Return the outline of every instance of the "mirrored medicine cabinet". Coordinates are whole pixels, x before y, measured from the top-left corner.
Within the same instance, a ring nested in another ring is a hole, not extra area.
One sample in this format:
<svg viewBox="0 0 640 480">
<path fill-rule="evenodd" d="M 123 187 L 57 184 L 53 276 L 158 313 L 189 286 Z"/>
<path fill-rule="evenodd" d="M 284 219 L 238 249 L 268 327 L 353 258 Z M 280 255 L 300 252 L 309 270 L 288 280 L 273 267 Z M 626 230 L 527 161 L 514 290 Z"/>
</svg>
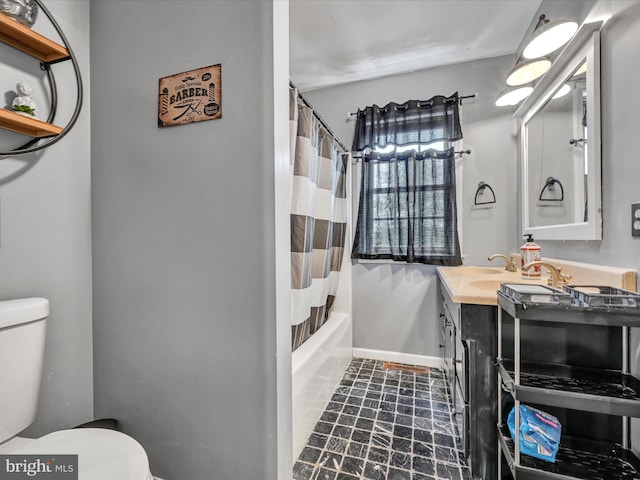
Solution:
<svg viewBox="0 0 640 480">
<path fill-rule="evenodd" d="M 583 25 L 514 115 L 520 120 L 520 138 L 522 210 L 523 233 L 530 233 L 539 240 L 598 240 L 602 238 L 600 115 L 600 41 L 599 31 L 602 21 Z"/>
</svg>

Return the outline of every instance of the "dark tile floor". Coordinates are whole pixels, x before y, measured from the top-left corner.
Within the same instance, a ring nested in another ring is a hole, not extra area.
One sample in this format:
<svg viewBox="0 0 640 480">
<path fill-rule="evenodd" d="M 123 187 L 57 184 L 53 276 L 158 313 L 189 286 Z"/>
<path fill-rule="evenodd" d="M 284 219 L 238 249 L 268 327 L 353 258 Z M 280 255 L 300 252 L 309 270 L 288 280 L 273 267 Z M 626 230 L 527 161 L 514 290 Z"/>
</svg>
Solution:
<svg viewBox="0 0 640 480">
<path fill-rule="evenodd" d="M 354 358 L 294 466 L 294 480 L 432 480 L 436 479 L 471 480 L 466 461 L 458 449 L 459 439 L 456 426 L 450 414 L 450 400 L 442 370 L 430 369 L 426 372 L 414 372 L 407 368 L 385 368 L 384 362 Z"/>
</svg>

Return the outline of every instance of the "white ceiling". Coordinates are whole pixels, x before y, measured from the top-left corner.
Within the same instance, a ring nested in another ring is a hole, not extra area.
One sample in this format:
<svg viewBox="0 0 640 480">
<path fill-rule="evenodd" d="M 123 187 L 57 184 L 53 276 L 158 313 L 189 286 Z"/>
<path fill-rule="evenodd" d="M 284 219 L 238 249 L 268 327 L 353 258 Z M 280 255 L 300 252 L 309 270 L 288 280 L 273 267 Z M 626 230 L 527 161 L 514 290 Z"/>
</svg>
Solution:
<svg viewBox="0 0 640 480">
<path fill-rule="evenodd" d="M 515 53 L 541 4 L 541 0 L 290 0 L 290 78 L 302 91 L 306 91 L 360 80 L 380 77 L 440 66 Z"/>
</svg>

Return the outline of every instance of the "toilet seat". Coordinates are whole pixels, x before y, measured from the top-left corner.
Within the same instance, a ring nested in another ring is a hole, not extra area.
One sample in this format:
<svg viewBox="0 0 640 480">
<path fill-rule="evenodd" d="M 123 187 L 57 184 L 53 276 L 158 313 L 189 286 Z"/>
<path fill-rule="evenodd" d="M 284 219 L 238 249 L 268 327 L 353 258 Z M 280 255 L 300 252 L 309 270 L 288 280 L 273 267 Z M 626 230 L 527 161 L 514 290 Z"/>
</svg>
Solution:
<svg viewBox="0 0 640 480">
<path fill-rule="evenodd" d="M 149 468 L 148 459 L 143 447 L 134 439 L 122 433 L 111 430 L 95 428 L 79 428 L 77 429 L 57 431 L 32 441 L 12 453 L 44 455 L 51 454 L 78 454 L 78 480 L 153 480 Z"/>
</svg>

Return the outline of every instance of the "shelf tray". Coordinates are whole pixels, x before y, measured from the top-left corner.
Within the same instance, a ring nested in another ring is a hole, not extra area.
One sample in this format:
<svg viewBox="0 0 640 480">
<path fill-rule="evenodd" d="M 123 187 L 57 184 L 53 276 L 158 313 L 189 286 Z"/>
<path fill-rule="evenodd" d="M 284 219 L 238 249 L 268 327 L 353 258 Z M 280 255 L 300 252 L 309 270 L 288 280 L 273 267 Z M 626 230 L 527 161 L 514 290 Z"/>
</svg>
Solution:
<svg viewBox="0 0 640 480">
<path fill-rule="evenodd" d="M 498 361 L 499 373 L 506 388 L 514 397 L 523 402 L 623 416 L 640 417 L 640 381 L 631 375 L 625 374 L 619 371 L 584 368 L 562 365 L 541 364 L 532 362 L 523 362 L 520 377 L 520 385 L 515 386 L 513 374 L 513 361 L 504 359 Z"/>
<path fill-rule="evenodd" d="M 497 291 L 498 305 L 511 316 L 522 320 L 543 321 L 559 323 L 569 323 L 585 325 L 617 326 L 640 327 L 640 309 L 632 309 L 603 306 L 593 306 L 587 307 L 574 305 L 533 303 L 531 304 L 516 302 L 502 292 Z"/>
<path fill-rule="evenodd" d="M 613 287 L 606 286 L 576 285 L 564 286 L 564 291 L 569 294 L 575 304 L 582 306 L 601 306 L 619 309 L 640 309 L 640 295 L 637 293 Z"/>
<path fill-rule="evenodd" d="M 571 296 L 567 293 L 561 290 L 546 286 L 534 284 L 508 283 L 503 283 L 500 287 L 500 291 L 510 298 L 519 303 L 566 304 L 571 303 Z"/>
<path fill-rule="evenodd" d="M 506 426 L 498 427 L 498 436 L 502 450 L 513 476 L 517 480 L 539 480 L 543 479 L 566 480 L 625 480 L 640 479 L 640 460 L 629 451 L 623 449 L 617 445 L 600 442 L 596 442 L 562 436 L 555 463 L 551 463 L 521 454 L 519 467 L 514 465 L 514 445 Z"/>
<path fill-rule="evenodd" d="M 23 25 L 4 14 L 0 14 L 0 41 L 1 41 L 33 57 L 48 63 L 64 60 L 69 58 L 69 52 L 65 47 L 47 38 Z"/>
</svg>

